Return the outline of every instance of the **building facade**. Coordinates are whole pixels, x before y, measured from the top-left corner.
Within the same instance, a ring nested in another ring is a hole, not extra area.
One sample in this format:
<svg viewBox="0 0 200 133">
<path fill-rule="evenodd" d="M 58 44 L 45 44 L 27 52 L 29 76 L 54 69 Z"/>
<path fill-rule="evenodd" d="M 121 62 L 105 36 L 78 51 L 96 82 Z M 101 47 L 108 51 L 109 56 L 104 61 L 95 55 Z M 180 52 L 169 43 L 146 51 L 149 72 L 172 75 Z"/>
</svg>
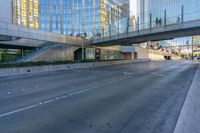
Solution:
<svg viewBox="0 0 200 133">
<path fill-rule="evenodd" d="M 40 19 L 39 14 L 39 0 L 13 0 L 13 23 L 19 25 L 23 25 L 21 26 L 37 29 L 39 29 L 39 23 Z"/>
<path fill-rule="evenodd" d="M 90 36 L 97 36 L 98 33 L 105 33 L 105 34 L 109 32 L 111 28 L 119 32 L 123 29 L 123 23 L 127 23 L 127 19 L 129 15 L 129 0 L 71 0 L 13 0 L 13 23 L 24 26 L 29 28 L 38 29 L 46 31 L 59 33 L 69 35 L 73 35 L 73 36 L 82 34 L 86 34 Z"/>
</svg>

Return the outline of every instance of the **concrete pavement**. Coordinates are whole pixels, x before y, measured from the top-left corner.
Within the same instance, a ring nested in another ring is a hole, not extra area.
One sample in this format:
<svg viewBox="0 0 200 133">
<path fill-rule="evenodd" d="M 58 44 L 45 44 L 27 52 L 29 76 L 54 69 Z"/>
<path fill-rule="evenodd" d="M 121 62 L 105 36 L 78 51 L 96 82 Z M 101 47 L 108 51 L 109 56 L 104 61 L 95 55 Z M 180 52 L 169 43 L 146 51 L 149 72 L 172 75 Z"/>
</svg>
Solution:
<svg viewBox="0 0 200 133">
<path fill-rule="evenodd" d="M 37 74 L 0 78 L 0 132 L 5 133 L 91 133 L 173 133 L 175 127 L 183 104 L 191 84 L 198 65 L 196 64 L 190 64 L 183 61 L 162 61 L 160 62 L 149 62 L 132 64 L 128 64 L 112 66 L 61 71 Z"/>
</svg>

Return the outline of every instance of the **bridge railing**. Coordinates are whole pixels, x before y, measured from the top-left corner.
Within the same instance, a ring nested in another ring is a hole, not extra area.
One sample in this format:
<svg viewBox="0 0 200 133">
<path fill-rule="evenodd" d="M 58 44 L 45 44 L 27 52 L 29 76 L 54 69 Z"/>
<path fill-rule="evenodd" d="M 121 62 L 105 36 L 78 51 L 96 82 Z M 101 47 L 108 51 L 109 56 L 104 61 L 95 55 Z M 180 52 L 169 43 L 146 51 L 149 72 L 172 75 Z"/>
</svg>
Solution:
<svg viewBox="0 0 200 133">
<path fill-rule="evenodd" d="M 123 26 L 121 27 L 117 26 L 119 27 L 111 28 L 114 27 L 110 25 L 106 26 L 103 27 L 99 29 L 94 38 L 94 42 L 96 43 L 101 42 L 118 39 L 129 37 L 132 33 L 134 36 L 134 32 L 136 33 L 144 31 L 158 28 L 165 27 L 173 25 L 179 25 L 182 23 L 183 23 L 196 20 L 200 20 L 200 11 L 196 11 L 184 12 L 184 7 L 182 6 L 180 13 L 178 13 L 169 17 L 166 15 L 168 15 L 167 10 L 164 10 L 163 13 L 162 17 L 155 19 L 155 14 L 153 19 L 152 15 L 153 16 L 154 15 L 150 13 L 147 21 L 143 22 L 139 22 L 140 18 L 138 17 L 136 22 L 132 25 L 128 24 L 130 23 L 128 22 L 127 27 L 124 28 Z M 127 21 L 129 21 L 130 18 L 127 18 Z M 105 27 L 110 27 L 107 29 L 105 29 Z"/>
</svg>

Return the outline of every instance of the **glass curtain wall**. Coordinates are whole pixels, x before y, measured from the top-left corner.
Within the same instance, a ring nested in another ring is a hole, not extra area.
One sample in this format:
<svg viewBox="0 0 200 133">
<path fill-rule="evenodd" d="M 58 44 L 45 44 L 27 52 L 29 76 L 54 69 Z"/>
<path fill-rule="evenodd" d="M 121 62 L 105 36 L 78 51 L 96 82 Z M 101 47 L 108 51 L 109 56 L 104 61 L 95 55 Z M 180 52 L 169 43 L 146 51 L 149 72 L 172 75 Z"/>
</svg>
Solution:
<svg viewBox="0 0 200 133">
<path fill-rule="evenodd" d="M 99 22 L 99 10 L 98 12 L 99 6 L 99 0 L 40 0 L 40 4 L 41 24 L 41 29 L 47 31 L 55 32 L 70 35 L 77 35 L 86 33 L 91 36 L 98 26 Z"/>
<path fill-rule="evenodd" d="M 13 0 L 13 20 L 14 22 L 12 23 L 19 25 L 23 25 L 21 26 L 37 29 L 39 29 L 39 0 Z"/>
<path fill-rule="evenodd" d="M 127 24 L 127 20 L 129 15 L 129 0 L 14 0 L 14 9 L 13 13 L 15 17 L 14 22 L 16 24 L 31 28 L 40 29 L 46 31 L 59 33 L 68 35 L 77 36 L 84 35 L 91 36 L 101 36 L 101 37 L 107 33 L 107 34 L 112 31 L 119 32 L 124 31 L 126 26 L 123 24 Z"/>
<path fill-rule="evenodd" d="M 123 4 L 119 5 L 120 1 L 116 2 L 116 0 L 40 0 L 41 24 L 41 29 L 43 30 L 55 32 L 70 35 L 76 35 L 85 34 L 85 33 L 90 36 L 96 36 L 100 35 L 98 33 L 108 32 L 110 27 L 109 28 L 109 24 L 113 24 L 114 22 L 113 28 L 117 29 L 116 28 L 117 26 L 116 22 L 123 23 L 121 22 L 123 21 L 118 18 L 121 17 L 128 16 L 128 3 L 124 3 L 124 1 L 123 0 Z M 120 28 L 119 26 L 118 29 Z"/>
<path fill-rule="evenodd" d="M 128 22 L 129 16 L 129 0 L 102 0 L 100 4 L 100 27 L 97 29 L 101 30 L 96 33 L 99 33 L 101 37 L 104 36 L 108 36 L 116 34 L 119 34 L 125 32 L 127 29 Z"/>
</svg>

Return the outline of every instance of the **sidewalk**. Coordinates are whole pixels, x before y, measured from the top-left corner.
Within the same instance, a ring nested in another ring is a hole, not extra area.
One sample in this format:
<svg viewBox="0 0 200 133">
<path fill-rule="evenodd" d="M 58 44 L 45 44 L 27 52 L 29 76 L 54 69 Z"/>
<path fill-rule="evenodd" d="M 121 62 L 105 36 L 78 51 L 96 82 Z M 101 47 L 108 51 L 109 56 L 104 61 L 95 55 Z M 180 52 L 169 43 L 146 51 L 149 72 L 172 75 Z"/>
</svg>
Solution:
<svg viewBox="0 0 200 133">
<path fill-rule="evenodd" d="M 199 66 L 195 75 L 194 79 L 192 83 L 189 91 L 182 109 L 181 113 L 177 122 L 177 124 L 175 128 L 174 133 L 200 133 L 200 66 Z"/>
</svg>

